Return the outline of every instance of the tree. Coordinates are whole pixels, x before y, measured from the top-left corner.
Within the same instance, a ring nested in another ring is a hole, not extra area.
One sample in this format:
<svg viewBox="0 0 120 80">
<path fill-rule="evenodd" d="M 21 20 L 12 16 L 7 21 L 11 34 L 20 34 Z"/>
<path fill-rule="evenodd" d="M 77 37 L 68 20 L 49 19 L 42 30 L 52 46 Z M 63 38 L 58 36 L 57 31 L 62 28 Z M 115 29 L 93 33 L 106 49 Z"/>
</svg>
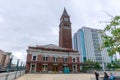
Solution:
<svg viewBox="0 0 120 80">
<path fill-rule="evenodd" d="M 82 71 L 85 72 L 88 70 L 90 70 L 94 68 L 94 63 L 94 62 L 88 59 L 89 60 L 87 60 L 83 63 L 88 64 L 88 65 L 82 67 Z M 89 65 L 89 64 L 93 64 L 93 65 Z"/>
<path fill-rule="evenodd" d="M 102 36 L 103 40 L 103 45 L 102 43 L 101 49 L 106 48 L 108 48 L 108 51 L 107 49 L 109 56 L 113 56 L 112 55 L 117 53 L 115 52 L 120 52 L 120 16 L 114 16 L 116 17 L 112 17 L 111 21 L 107 24 L 103 31 L 101 31 Z"/>
<path fill-rule="evenodd" d="M 120 68 L 120 61 L 118 60 L 114 60 L 116 61 L 112 61 L 112 62 L 107 64 L 107 68 L 109 69 L 113 69 L 114 68 L 115 69 Z"/>
<path fill-rule="evenodd" d="M 93 69 L 98 70 L 102 69 L 101 68 L 100 64 L 98 62 L 94 62 L 88 59 L 89 60 L 87 60 L 83 63 L 90 64 L 92 65 L 87 65 L 82 67 L 82 69 L 85 73 L 87 70 L 95 70 Z"/>
<path fill-rule="evenodd" d="M 108 63 L 107 66 L 108 69 L 111 69 L 111 63 Z"/>
<path fill-rule="evenodd" d="M 98 70 L 102 68 L 101 67 L 99 63 L 97 62 L 95 62 L 94 67 L 97 71 Z"/>
</svg>

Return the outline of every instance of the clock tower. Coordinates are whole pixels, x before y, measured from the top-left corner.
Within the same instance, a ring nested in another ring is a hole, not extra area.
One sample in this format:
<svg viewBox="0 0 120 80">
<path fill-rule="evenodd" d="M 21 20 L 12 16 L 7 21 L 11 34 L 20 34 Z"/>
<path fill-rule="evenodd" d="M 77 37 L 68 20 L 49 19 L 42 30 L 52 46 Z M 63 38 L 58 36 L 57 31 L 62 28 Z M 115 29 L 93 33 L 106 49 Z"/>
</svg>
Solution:
<svg viewBox="0 0 120 80">
<path fill-rule="evenodd" d="M 68 48 L 72 49 L 72 42 L 71 29 L 71 24 L 70 17 L 67 12 L 65 8 L 64 9 L 63 13 L 60 19 L 59 32 L 59 46 L 64 48 Z"/>
</svg>

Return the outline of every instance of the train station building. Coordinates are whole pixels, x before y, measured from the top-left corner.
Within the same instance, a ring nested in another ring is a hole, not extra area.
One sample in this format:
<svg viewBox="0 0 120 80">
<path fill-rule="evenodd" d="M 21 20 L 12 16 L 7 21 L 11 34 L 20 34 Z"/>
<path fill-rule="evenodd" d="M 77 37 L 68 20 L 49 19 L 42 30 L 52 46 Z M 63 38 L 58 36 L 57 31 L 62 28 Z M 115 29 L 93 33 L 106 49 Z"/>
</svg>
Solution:
<svg viewBox="0 0 120 80">
<path fill-rule="evenodd" d="M 37 46 L 29 46 L 27 50 L 27 59 L 26 66 L 27 72 L 65 72 L 65 70 L 68 70 L 68 72 L 79 72 L 80 70 L 80 66 L 79 68 L 80 64 L 80 55 L 78 51 L 73 50 L 72 45 L 72 31 L 70 17 L 67 12 L 65 8 L 63 12 L 63 13 L 60 19 L 59 30 L 59 46 L 52 44 Z"/>
</svg>

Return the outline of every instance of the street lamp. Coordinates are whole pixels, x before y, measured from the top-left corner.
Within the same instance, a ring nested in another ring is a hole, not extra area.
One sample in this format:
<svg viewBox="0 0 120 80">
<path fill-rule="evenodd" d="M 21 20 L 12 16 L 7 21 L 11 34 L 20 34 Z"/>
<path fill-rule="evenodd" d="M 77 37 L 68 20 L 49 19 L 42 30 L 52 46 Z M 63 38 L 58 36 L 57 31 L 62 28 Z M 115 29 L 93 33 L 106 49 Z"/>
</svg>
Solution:
<svg viewBox="0 0 120 80">
<path fill-rule="evenodd" d="M 102 64 L 103 71 L 105 71 L 105 65 L 103 61 Z"/>
<path fill-rule="evenodd" d="M 7 70 L 7 72 L 10 72 L 11 71 L 11 67 L 13 56 L 12 54 L 10 57 L 10 58 Z"/>
<path fill-rule="evenodd" d="M 114 65 L 113 64 L 111 65 L 113 72 L 114 70 Z"/>
<path fill-rule="evenodd" d="M 26 65 L 25 67 L 25 62 L 23 68 L 25 71 Z"/>
<path fill-rule="evenodd" d="M 18 71 L 19 69 L 19 67 L 18 67 L 20 59 L 17 60 L 16 70 Z"/>
<path fill-rule="evenodd" d="M 21 60 L 21 68 L 20 66 L 21 69 L 19 70 L 22 70 L 22 64 L 23 62 Z"/>
</svg>

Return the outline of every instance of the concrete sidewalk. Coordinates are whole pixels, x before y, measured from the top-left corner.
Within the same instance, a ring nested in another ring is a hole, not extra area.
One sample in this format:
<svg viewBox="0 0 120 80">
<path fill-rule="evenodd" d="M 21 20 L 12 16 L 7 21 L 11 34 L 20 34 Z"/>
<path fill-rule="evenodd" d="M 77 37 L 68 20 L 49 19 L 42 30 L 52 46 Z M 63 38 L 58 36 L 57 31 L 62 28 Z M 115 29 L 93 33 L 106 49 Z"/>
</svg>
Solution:
<svg viewBox="0 0 120 80">
<path fill-rule="evenodd" d="M 17 79 L 15 80 L 89 80 L 94 77 L 94 74 L 26 74 Z"/>
</svg>

